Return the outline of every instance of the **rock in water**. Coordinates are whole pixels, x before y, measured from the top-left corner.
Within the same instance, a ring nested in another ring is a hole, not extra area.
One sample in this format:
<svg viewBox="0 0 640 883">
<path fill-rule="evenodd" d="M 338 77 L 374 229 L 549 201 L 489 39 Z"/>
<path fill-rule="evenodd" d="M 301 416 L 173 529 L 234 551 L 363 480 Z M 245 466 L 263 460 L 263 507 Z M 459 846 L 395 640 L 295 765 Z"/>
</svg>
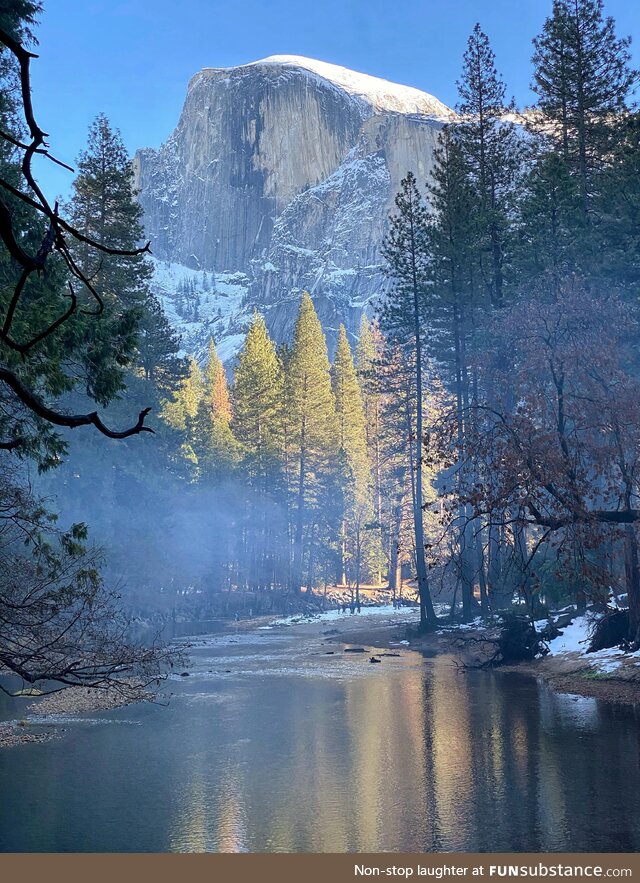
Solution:
<svg viewBox="0 0 640 883">
<path fill-rule="evenodd" d="M 299 293 L 309 289 L 324 327 L 334 333 L 341 320 L 355 333 L 363 310 L 386 286 L 379 249 L 400 181 L 411 169 L 422 183 L 428 178 L 438 133 L 453 111 L 429 94 L 332 65 L 296 56 L 277 56 L 229 69 L 206 68 L 192 78 L 178 126 L 160 150 L 139 149 L 133 162 L 147 229 L 156 261 L 155 287 L 173 324 L 183 333 L 184 347 L 203 357 L 210 333 L 215 335 L 224 361 L 234 357 L 254 305 L 264 313 L 271 332 L 280 341 L 292 331 Z"/>
</svg>

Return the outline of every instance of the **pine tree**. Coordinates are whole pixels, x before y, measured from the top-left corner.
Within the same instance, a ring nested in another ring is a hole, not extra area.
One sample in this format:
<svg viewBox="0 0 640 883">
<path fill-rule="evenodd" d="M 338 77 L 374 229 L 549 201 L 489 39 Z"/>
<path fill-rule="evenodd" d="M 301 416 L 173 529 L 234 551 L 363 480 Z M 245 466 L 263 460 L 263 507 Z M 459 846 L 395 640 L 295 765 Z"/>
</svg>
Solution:
<svg viewBox="0 0 640 883">
<path fill-rule="evenodd" d="M 380 393 L 376 379 L 376 369 L 379 356 L 377 343 L 380 333 L 376 325 L 369 321 L 367 315 L 363 314 L 359 328 L 359 335 L 356 350 L 356 367 L 361 390 L 364 413 L 366 441 L 374 476 L 379 472 L 379 454 L 377 447 L 380 428 L 379 403 Z M 379 494 L 380 490 L 376 489 L 376 509 L 380 509 Z M 376 488 L 378 483 L 376 479 Z"/>
<path fill-rule="evenodd" d="M 398 343 L 392 344 L 382 336 L 377 344 L 376 378 L 380 399 L 380 438 L 379 442 L 380 458 L 382 465 L 380 481 L 383 504 L 381 508 L 382 532 L 387 559 L 387 574 L 389 586 L 393 593 L 394 601 L 402 589 L 401 571 L 403 560 L 408 560 L 415 545 L 412 535 L 414 516 L 413 510 L 414 478 L 411 468 L 413 457 L 413 430 L 415 419 L 415 389 L 413 373 L 404 353 Z"/>
<path fill-rule="evenodd" d="M 456 133 L 445 127 L 440 136 L 434 156 L 434 165 L 428 190 L 433 212 L 427 223 L 425 246 L 429 259 L 426 273 L 430 284 L 426 290 L 424 308 L 428 316 L 429 325 L 439 333 L 430 338 L 431 354 L 445 364 L 449 364 L 458 385 L 466 381 L 470 337 L 474 324 L 474 315 L 482 303 L 479 291 L 478 255 L 482 247 L 482 236 L 474 217 L 474 207 L 478 202 L 477 188 L 471 175 L 465 148 Z"/>
<path fill-rule="evenodd" d="M 285 524 L 280 516 L 283 486 L 283 369 L 263 318 L 255 312 L 234 372 L 233 401 L 233 431 L 242 444 L 242 476 L 245 489 L 245 538 L 244 559 L 247 563 L 249 585 L 259 589 L 274 584 L 286 547 Z"/>
<path fill-rule="evenodd" d="M 232 478 L 242 458 L 242 447 L 233 434 L 229 418 L 225 412 L 213 412 L 206 394 L 200 401 L 192 429 L 193 441 L 191 446 L 197 462 L 197 473 L 199 481 L 214 484 L 220 484 Z"/>
<path fill-rule="evenodd" d="M 577 179 L 571 173 L 569 166 L 561 154 L 553 151 L 542 151 L 523 180 L 517 208 L 514 235 L 514 276 L 516 287 L 522 295 L 528 296 L 533 289 L 557 296 L 564 281 L 582 269 L 583 241 L 586 232 Z"/>
<path fill-rule="evenodd" d="M 108 399 L 113 392 L 124 387 L 123 372 L 101 371 L 97 368 L 109 359 L 124 367 L 135 361 L 138 330 L 149 298 L 148 284 L 152 273 L 151 267 L 144 254 L 132 257 L 102 253 L 83 243 L 74 243 L 73 258 L 91 283 L 101 301 L 102 309 L 100 320 L 92 323 L 87 342 L 96 370 L 89 378 L 88 389 L 99 401 Z M 90 127 L 87 149 L 81 153 L 68 211 L 71 221 L 80 232 L 98 242 L 114 248 L 129 250 L 138 247 L 143 235 L 141 206 L 135 199 L 132 168 L 119 131 L 113 131 L 105 115 L 99 115 Z M 91 297 L 89 309 L 95 309 L 95 303 Z M 78 292 L 79 296 L 89 297 L 87 293 Z"/>
<path fill-rule="evenodd" d="M 598 190 L 597 211 L 599 221 L 597 236 L 599 260 L 598 268 L 607 287 L 615 286 L 626 299 L 632 299 L 635 304 L 640 303 L 640 114 L 636 111 L 621 122 L 618 137 L 618 146 L 611 158 L 611 162 L 600 177 Z"/>
<path fill-rule="evenodd" d="M 369 470 L 366 445 L 366 427 L 364 409 L 360 386 L 345 328 L 342 323 L 339 328 L 338 340 L 332 374 L 338 430 L 338 448 L 345 453 L 350 471 L 358 482 L 363 477 L 368 481 Z"/>
<path fill-rule="evenodd" d="M 290 477 L 294 500 L 295 520 L 293 536 L 292 587 L 299 592 L 302 584 L 305 535 L 312 536 L 323 492 L 326 488 L 337 453 L 337 424 L 326 341 L 309 293 L 305 292 L 302 297 L 294 331 L 294 341 L 287 363 L 285 382 L 285 398 L 287 414 L 287 441 Z"/>
<path fill-rule="evenodd" d="M 432 332 L 431 347 L 435 358 L 448 369 L 448 384 L 455 397 L 456 408 L 457 444 L 460 455 L 456 476 L 461 480 L 462 465 L 465 461 L 464 451 L 474 385 L 470 375 L 471 350 L 478 304 L 476 277 L 477 255 L 482 246 L 473 216 L 478 182 L 470 175 L 466 152 L 461 142 L 445 128 L 436 151 L 432 183 L 429 188 L 434 214 L 428 226 L 429 271 L 431 283 L 428 296 Z M 455 526 L 459 537 L 459 570 L 461 577 L 464 620 L 470 619 L 473 600 L 474 571 L 480 567 L 474 563 L 473 534 L 468 511 L 462 506 Z"/>
<path fill-rule="evenodd" d="M 339 451 L 344 463 L 343 481 L 344 515 L 342 523 L 341 576 L 345 577 L 348 560 L 353 564 L 353 574 L 355 578 L 356 603 L 359 603 L 359 591 L 362 571 L 368 544 L 367 528 L 373 521 L 372 481 L 367 449 L 366 422 L 361 390 L 345 328 L 341 323 L 332 374 L 338 429 L 338 439 Z"/>
<path fill-rule="evenodd" d="M 173 390 L 178 382 L 184 377 L 186 366 L 184 359 L 178 357 L 180 346 L 179 336 L 172 328 L 157 298 L 150 292 L 145 299 L 143 310 L 139 325 L 138 344 L 138 357 L 146 380 L 151 382 L 160 393 L 166 394 Z"/>
<path fill-rule="evenodd" d="M 437 621 L 431 597 L 426 566 L 423 509 L 423 494 L 424 386 L 423 379 L 425 299 L 424 294 L 427 277 L 427 254 L 426 241 L 428 218 L 427 210 L 417 188 L 415 176 L 410 172 L 401 183 L 401 189 L 395 200 L 397 212 L 390 220 L 390 229 L 383 246 L 383 252 L 393 284 L 381 311 L 381 320 L 385 330 L 393 342 L 404 345 L 407 361 L 411 365 L 415 384 L 415 422 L 413 426 L 416 449 L 410 451 L 413 495 L 413 509 L 421 627 L 433 626 Z"/>
<path fill-rule="evenodd" d="M 553 136 L 565 161 L 578 179 L 582 210 L 585 216 L 591 210 L 594 193 L 594 176 L 611 150 L 616 128 L 613 124 L 620 113 L 626 111 L 629 92 L 636 78 L 636 72 L 630 68 L 630 38 L 617 38 L 613 18 L 603 16 L 603 0 L 554 0 L 552 15 L 546 21 L 542 32 L 534 41 L 534 90 L 538 96 L 539 130 Z"/>
<path fill-rule="evenodd" d="M 198 472 L 200 480 L 218 484 L 230 478 L 241 458 L 241 446 L 236 439 L 231 428 L 232 409 L 226 373 L 223 365 L 218 356 L 212 337 L 209 343 L 207 364 L 202 379 L 202 391 L 193 425 L 193 447 L 198 463 Z"/>
<path fill-rule="evenodd" d="M 379 373 L 383 347 L 382 335 L 376 321 L 371 323 L 364 313 L 360 325 L 358 342 L 356 350 L 356 364 L 364 408 L 366 441 L 373 484 L 372 488 L 374 513 L 375 532 L 371 536 L 370 566 L 377 583 L 382 583 L 382 571 L 385 561 L 383 549 L 383 472 L 382 437 L 384 430 L 382 423 L 382 398 Z"/>
<path fill-rule="evenodd" d="M 182 433 L 183 439 L 182 454 L 192 464 L 197 464 L 197 457 L 194 449 L 195 435 L 195 424 L 199 409 L 205 393 L 205 386 L 202 372 L 197 362 L 193 357 L 189 357 L 187 365 L 187 373 L 169 400 L 165 401 L 161 415 L 162 419 L 172 428 Z"/>
<path fill-rule="evenodd" d="M 113 130 L 106 116 L 100 113 L 90 127 L 87 149 L 80 154 L 77 175 L 73 185 L 73 193 L 69 208 L 71 220 L 81 232 L 98 242 L 120 249 L 131 249 L 138 246 L 144 235 L 142 220 L 144 211 L 135 198 L 136 194 L 133 184 L 133 169 L 119 130 Z M 151 276 L 151 267 L 145 256 L 132 257 L 97 254 L 81 243 L 76 249 L 76 258 L 100 295 L 129 306 L 139 305 L 146 293 L 146 286 Z"/>
<path fill-rule="evenodd" d="M 504 117 L 507 111 L 505 86 L 496 69 L 494 54 L 490 47 L 488 38 L 477 23 L 470 37 L 463 61 L 462 79 L 457 84 L 461 99 L 458 108 L 461 119 L 456 128 L 456 135 L 474 181 L 477 201 L 472 208 L 482 244 L 480 252 L 482 277 L 485 281 L 489 304 L 500 306 L 503 300 L 505 267 L 508 252 L 509 212 L 514 192 L 521 151 L 515 126 Z"/>
<path fill-rule="evenodd" d="M 233 404 L 234 408 L 233 427 L 237 438 L 241 440 L 246 452 L 245 469 L 249 482 L 264 486 L 278 462 L 282 440 L 281 418 L 282 414 L 284 377 L 281 364 L 263 318 L 255 312 L 234 372 Z"/>
<path fill-rule="evenodd" d="M 205 397 L 211 411 L 212 416 L 222 419 L 229 423 L 232 417 L 231 402 L 225 369 L 217 354 L 213 338 L 209 339 L 208 358 L 204 377 L 205 385 Z"/>
</svg>

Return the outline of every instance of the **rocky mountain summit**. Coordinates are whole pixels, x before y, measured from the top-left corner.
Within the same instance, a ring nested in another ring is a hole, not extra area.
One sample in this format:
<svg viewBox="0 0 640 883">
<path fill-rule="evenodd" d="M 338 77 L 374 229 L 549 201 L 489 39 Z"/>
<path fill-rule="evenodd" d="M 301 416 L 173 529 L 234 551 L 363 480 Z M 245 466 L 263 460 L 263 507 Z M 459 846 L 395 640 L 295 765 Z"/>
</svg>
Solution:
<svg viewBox="0 0 640 883">
<path fill-rule="evenodd" d="M 206 68 L 192 78 L 177 128 L 160 150 L 139 149 L 134 164 L 146 226 L 156 260 L 155 287 L 172 321 L 182 333 L 186 350 L 201 354 L 211 333 L 228 361 L 233 357 L 253 308 L 261 310 L 275 338 L 281 341 L 291 333 L 301 290 L 309 290 L 331 342 L 341 321 L 355 334 L 362 312 L 387 285 L 381 267 L 380 246 L 401 178 L 411 169 L 422 182 L 428 177 L 439 130 L 453 112 L 434 97 L 423 92 L 323 62 L 295 56 L 274 56 L 234 68 Z"/>
</svg>

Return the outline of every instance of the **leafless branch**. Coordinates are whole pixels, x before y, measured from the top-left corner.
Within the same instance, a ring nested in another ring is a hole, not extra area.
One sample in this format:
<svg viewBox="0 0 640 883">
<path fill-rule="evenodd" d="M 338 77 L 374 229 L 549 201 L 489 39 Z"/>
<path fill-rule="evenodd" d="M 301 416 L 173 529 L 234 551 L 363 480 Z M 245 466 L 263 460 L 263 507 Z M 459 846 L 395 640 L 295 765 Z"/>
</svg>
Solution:
<svg viewBox="0 0 640 883">
<path fill-rule="evenodd" d="M 0 378 L 14 393 L 21 402 L 39 417 L 56 426 L 71 428 L 77 428 L 82 426 L 93 425 L 105 436 L 115 439 L 123 439 L 144 432 L 154 433 L 153 429 L 144 425 L 145 420 L 151 408 L 144 408 L 139 414 L 137 424 L 123 431 L 115 431 L 110 429 L 105 425 L 96 411 L 87 414 L 73 415 L 63 414 L 47 406 L 26 387 L 14 373 L 5 368 L 0 367 Z"/>
</svg>

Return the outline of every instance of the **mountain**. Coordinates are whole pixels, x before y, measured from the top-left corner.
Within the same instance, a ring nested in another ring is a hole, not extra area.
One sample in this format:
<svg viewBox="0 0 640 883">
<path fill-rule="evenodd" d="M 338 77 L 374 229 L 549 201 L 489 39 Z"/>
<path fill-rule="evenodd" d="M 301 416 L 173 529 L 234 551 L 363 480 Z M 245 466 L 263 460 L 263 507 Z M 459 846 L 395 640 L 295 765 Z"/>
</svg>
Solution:
<svg viewBox="0 0 640 883">
<path fill-rule="evenodd" d="M 156 260 L 155 287 L 172 321 L 183 334 L 185 349 L 201 355 L 212 333 L 228 361 L 233 357 L 254 306 L 261 310 L 275 339 L 284 340 L 291 332 L 301 290 L 309 290 L 331 342 L 341 320 L 354 335 L 362 312 L 387 285 L 378 252 L 401 178 L 411 169 L 422 182 L 428 177 L 439 129 L 454 115 L 450 109 L 427 93 L 326 63 L 296 56 L 275 56 L 233 68 L 206 68 L 191 79 L 177 128 L 161 148 L 138 150 L 134 162 L 139 198 L 145 210 L 145 226 Z"/>
</svg>

